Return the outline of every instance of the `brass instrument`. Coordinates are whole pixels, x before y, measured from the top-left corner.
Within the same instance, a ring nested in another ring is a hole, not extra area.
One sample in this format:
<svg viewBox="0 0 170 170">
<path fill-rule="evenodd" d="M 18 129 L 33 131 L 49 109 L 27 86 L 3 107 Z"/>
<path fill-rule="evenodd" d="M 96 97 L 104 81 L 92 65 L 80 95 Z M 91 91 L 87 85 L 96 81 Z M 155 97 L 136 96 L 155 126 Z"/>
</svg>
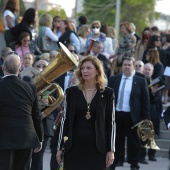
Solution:
<svg viewBox="0 0 170 170">
<path fill-rule="evenodd" d="M 64 170 L 64 157 L 65 149 L 65 145 L 68 139 L 68 137 L 66 136 L 64 136 L 64 141 L 62 149 L 61 158 L 61 162 L 59 166 L 59 170 Z"/>
<path fill-rule="evenodd" d="M 137 127 L 137 132 L 138 136 L 143 142 L 145 141 L 147 142 L 144 147 L 145 148 L 158 150 L 160 149 L 156 144 L 155 140 L 154 139 L 154 130 L 152 121 L 146 120 L 140 122 L 139 123 L 132 127 L 132 129 L 136 127 Z"/>
<path fill-rule="evenodd" d="M 78 66 L 78 62 L 76 59 L 68 49 L 60 42 L 59 41 L 60 47 L 60 51 L 56 58 L 41 72 L 33 79 L 33 82 L 37 89 L 37 93 L 40 97 L 47 93 L 47 91 L 51 91 L 49 92 L 48 93 L 49 105 L 45 106 L 42 110 L 41 117 L 42 119 L 46 117 L 50 112 L 57 108 L 60 103 L 62 102 L 64 94 L 62 88 L 58 85 L 54 83 L 50 83 L 54 80 L 67 71 L 72 69 Z M 49 95 L 56 90 L 58 98 L 56 99 Z"/>
</svg>

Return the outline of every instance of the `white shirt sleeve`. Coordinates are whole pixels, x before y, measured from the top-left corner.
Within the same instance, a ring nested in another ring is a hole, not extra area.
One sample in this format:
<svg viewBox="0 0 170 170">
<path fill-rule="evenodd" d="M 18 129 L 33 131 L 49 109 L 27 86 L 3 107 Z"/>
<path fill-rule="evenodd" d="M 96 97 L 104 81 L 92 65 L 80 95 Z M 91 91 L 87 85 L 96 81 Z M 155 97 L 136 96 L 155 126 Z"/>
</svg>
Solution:
<svg viewBox="0 0 170 170">
<path fill-rule="evenodd" d="M 56 34 L 54 34 L 52 30 L 48 27 L 46 27 L 45 31 L 45 35 L 51 39 L 52 41 L 56 41 L 57 42 L 59 40 Z"/>
<path fill-rule="evenodd" d="M 70 42 L 73 46 L 74 44 L 74 48 L 75 47 L 77 52 L 79 53 L 80 49 L 80 41 L 77 36 L 73 33 L 71 33 L 70 36 Z"/>
<path fill-rule="evenodd" d="M 170 123 L 168 123 L 167 127 L 169 130 L 170 126 Z"/>
<path fill-rule="evenodd" d="M 15 20 L 16 18 L 14 14 L 9 10 L 5 10 L 4 15 L 3 13 L 5 27 L 5 30 L 9 30 L 9 29 L 6 18 L 8 16 L 10 16 L 12 20 L 12 24 L 13 28 L 15 25 Z"/>
</svg>

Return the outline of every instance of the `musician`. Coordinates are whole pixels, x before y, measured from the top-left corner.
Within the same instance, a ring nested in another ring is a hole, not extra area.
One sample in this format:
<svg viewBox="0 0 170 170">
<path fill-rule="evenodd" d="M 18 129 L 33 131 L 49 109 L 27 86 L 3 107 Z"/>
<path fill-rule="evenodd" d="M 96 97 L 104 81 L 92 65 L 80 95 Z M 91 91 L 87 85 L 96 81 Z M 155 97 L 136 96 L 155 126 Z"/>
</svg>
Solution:
<svg viewBox="0 0 170 170">
<path fill-rule="evenodd" d="M 123 59 L 122 72 L 124 73 L 111 77 L 109 81 L 108 86 L 114 89 L 115 93 L 116 114 L 115 115 L 116 129 L 115 156 L 115 160 L 113 164 L 109 169 L 114 170 L 117 165 L 120 161 L 122 148 L 124 147 L 125 136 L 126 137 L 127 135 L 127 147 L 128 151 L 127 154 L 128 159 L 128 163 L 131 164 L 131 170 L 135 170 L 139 169 L 139 157 L 140 145 L 139 140 L 137 136 L 136 131 L 131 129 L 131 127 L 132 127 L 139 122 L 144 119 L 149 119 L 149 96 L 147 86 L 145 79 L 142 78 L 135 75 L 134 76 L 135 70 L 134 72 L 135 62 L 133 57 L 127 57 Z"/>
<path fill-rule="evenodd" d="M 75 85 L 76 81 L 75 74 L 74 70 L 71 70 L 67 71 L 67 72 L 63 74 L 55 80 L 55 84 L 56 83 L 63 89 L 64 93 L 66 89 L 74 85 Z M 58 165 L 56 158 L 57 148 L 57 144 L 59 132 L 60 122 L 57 128 L 58 129 L 54 131 L 54 135 L 51 140 L 51 146 L 50 144 L 51 153 L 51 157 L 50 164 L 51 170 L 57 170 L 55 169 L 59 166 Z M 71 44 L 67 44 L 67 47 L 70 52 L 76 57 L 75 54 L 75 47 Z M 57 110 L 54 115 L 55 120 L 56 119 L 59 113 L 61 108 L 60 109 L 60 105 L 57 109 Z M 77 58 L 76 58 L 77 60 L 79 59 Z"/>
<path fill-rule="evenodd" d="M 77 86 L 70 87 L 66 91 L 66 113 L 63 118 L 61 124 L 58 144 L 57 161 L 61 164 L 61 156 L 62 140 L 64 136 L 68 136 L 68 141 L 66 144 L 64 160 L 65 169 L 70 170 L 104 170 L 112 164 L 114 160 L 114 119 L 114 97 L 113 90 L 107 87 L 106 86 L 107 81 L 104 75 L 103 68 L 100 61 L 95 57 L 91 56 L 87 56 L 79 62 L 78 71 L 77 69 L 76 76 L 79 82 Z"/>
<path fill-rule="evenodd" d="M 15 54 L 12 54 L 7 56 L 7 57 L 4 61 L 2 68 L 5 76 L 3 78 L 0 82 L 0 126 L 0 169 L 3 170 L 11 169 L 16 170 L 29 170 L 30 158 L 31 158 L 32 150 L 35 152 L 39 152 L 41 149 L 43 138 L 43 130 L 42 123 L 40 117 L 40 112 L 36 92 L 34 85 L 29 84 L 19 79 L 17 76 L 21 69 L 21 65 L 19 56 Z"/>
<path fill-rule="evenodd" d="M 159 135 L 159 122 L 160 118 L 159 109 L 159 103 L 161 96 L 161 91 L 157 91 L 158 86 L 154 86 L 149 88 L 150 104 L 150 117 L 154 127 L 155 135 L 156 139 Z M 154 72 L 154 66 L 150 63 L 148 63 L 144 65 L 144 74 L 147 80 L 148 85 L 151 84 L 152 79 L 151 78 Z M 142 147 L 141 149 L 140 158 L 140 163 L 144 164 L 148 164 L 148 162 L 145 157 L 146 157 L 146 149 Z M 156 154 L 156 150 L 154 149 L 148 149 L 148 156 L 150 161 L 156 161 L 155 154 Z"/>
<path fill-rule="evenodd" d="M 31 170 L 42 170 L 43 168 L 43 156 L 48 142 L 51 137 L 54 136 L 53 123 L 54 125 L 54 118 L 53 113 L 57 111 L 55 110 L 47 116 L 42 120 L 43 122 L 44 138 L 43 144 L 42 146 L 42 150 L 38 153 L 33 153 L 32 156 Z M 42 71 L 48 66 L 48 62 L 44 60 L 40 60 L 36 62 L 35 67 L 35 68 L 41 72 Z M 42 103 L 48 105 L 49 103 L 48 104 L 48 99 L 44 99 L 46 98 L 42 99 L 41 98 L 41 102 L 44 102 Z"/>
</svg>

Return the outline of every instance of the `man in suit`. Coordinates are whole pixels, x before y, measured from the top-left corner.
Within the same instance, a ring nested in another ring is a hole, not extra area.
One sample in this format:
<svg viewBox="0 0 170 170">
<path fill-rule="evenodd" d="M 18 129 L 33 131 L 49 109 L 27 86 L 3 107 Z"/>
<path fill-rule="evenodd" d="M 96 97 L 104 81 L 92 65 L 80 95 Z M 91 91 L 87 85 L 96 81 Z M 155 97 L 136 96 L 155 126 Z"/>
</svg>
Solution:
<svg viewBox="0 0 170 170">
<path fill-rule="evenodd" d="M 147 87 L 146 80 L 142 78 L 135 75 L 134 66 L 135 68 L 134 58 L 130 57 L 126 57 L 123 61 L 122 68 L 122 74 L 119 74 L 110 78 L 108 85 L 110 87 L 114 89 L 115 95 L 116 115 L 115 113 L 116 129 L 116 137 L 115 160 L 113 164 L 110 169 L 114 170 L 120 160 L 122 148 L 124 147 L 125 136 L 127 136 L 128 161 L 131 165 L 131 170 L 138 170 L 139 168 L 138 164 L 139 162 L 139 156 L 140 146 L 138 137 L 136 131 L 136 129 L 132 129 L 133 126 L 142 120 L 147 119 L 149 119 L 149 96 Z"/>
<path fill-rule="evenodd" d="M 42 122 L 40 116 L 40 111 L 35 86 L 21 80 L 16 76 L 19 74 L 21 67 L 20 59 L 18 55 L 12 54 L 7 56 L 2 66 L 2 69 L 4 73 L 4 77 L 0 81 L 0 134 L 1 137 L 0 142 L 0 170 L 10 169 L 15 170 L 29 170 L 29 167 L 32 151 L 37 152 L 41 150 L 43 138 L 43 131 Z"/>
<path fill-rule="evenodd" d="M 103 48 L 103 44 L 99 41 L 95 41 L 91 51 L 91 54 L 95 56 L 101 61 L 102 61 L 105 73 L 108 79 L 109 79 L 110 75 L 110 69 L 108 67 L 108 61 L 105 55 L 101 54 L 101 52 Z"/>
</svg>

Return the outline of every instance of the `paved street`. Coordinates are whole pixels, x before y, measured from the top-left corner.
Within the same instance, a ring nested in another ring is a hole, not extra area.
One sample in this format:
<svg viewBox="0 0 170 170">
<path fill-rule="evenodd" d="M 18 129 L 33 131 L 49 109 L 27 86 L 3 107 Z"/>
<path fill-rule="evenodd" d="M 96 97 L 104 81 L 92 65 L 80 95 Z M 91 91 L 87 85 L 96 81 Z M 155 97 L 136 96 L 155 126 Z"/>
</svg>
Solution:
<svg viewBox="0 0 170 170">
<path fill-rule="evenodd" d="M 168 158 L 163 158 L 159 157 L 158 159 L 157 157 L 157 162 L 151 162 L 150 160 L 148 165 L 146 165 L 140 164 L 140 168 L 141 166 L 140 170 L 170 170 L 168 169 L 169 165 L 169 161 Z M 44 163 L 43 167 L 44 166 L 43 170 L 50 170 L 50 165 L 49 167 L 50 161 L 50 157 L 51 155 L 49 150 L 46 150 L 44 157 Z M 129 166 L 126 162 L 123 167 L 119 167 L 115 169 L 117 170 L 130 170 Z"/>
</svg>

